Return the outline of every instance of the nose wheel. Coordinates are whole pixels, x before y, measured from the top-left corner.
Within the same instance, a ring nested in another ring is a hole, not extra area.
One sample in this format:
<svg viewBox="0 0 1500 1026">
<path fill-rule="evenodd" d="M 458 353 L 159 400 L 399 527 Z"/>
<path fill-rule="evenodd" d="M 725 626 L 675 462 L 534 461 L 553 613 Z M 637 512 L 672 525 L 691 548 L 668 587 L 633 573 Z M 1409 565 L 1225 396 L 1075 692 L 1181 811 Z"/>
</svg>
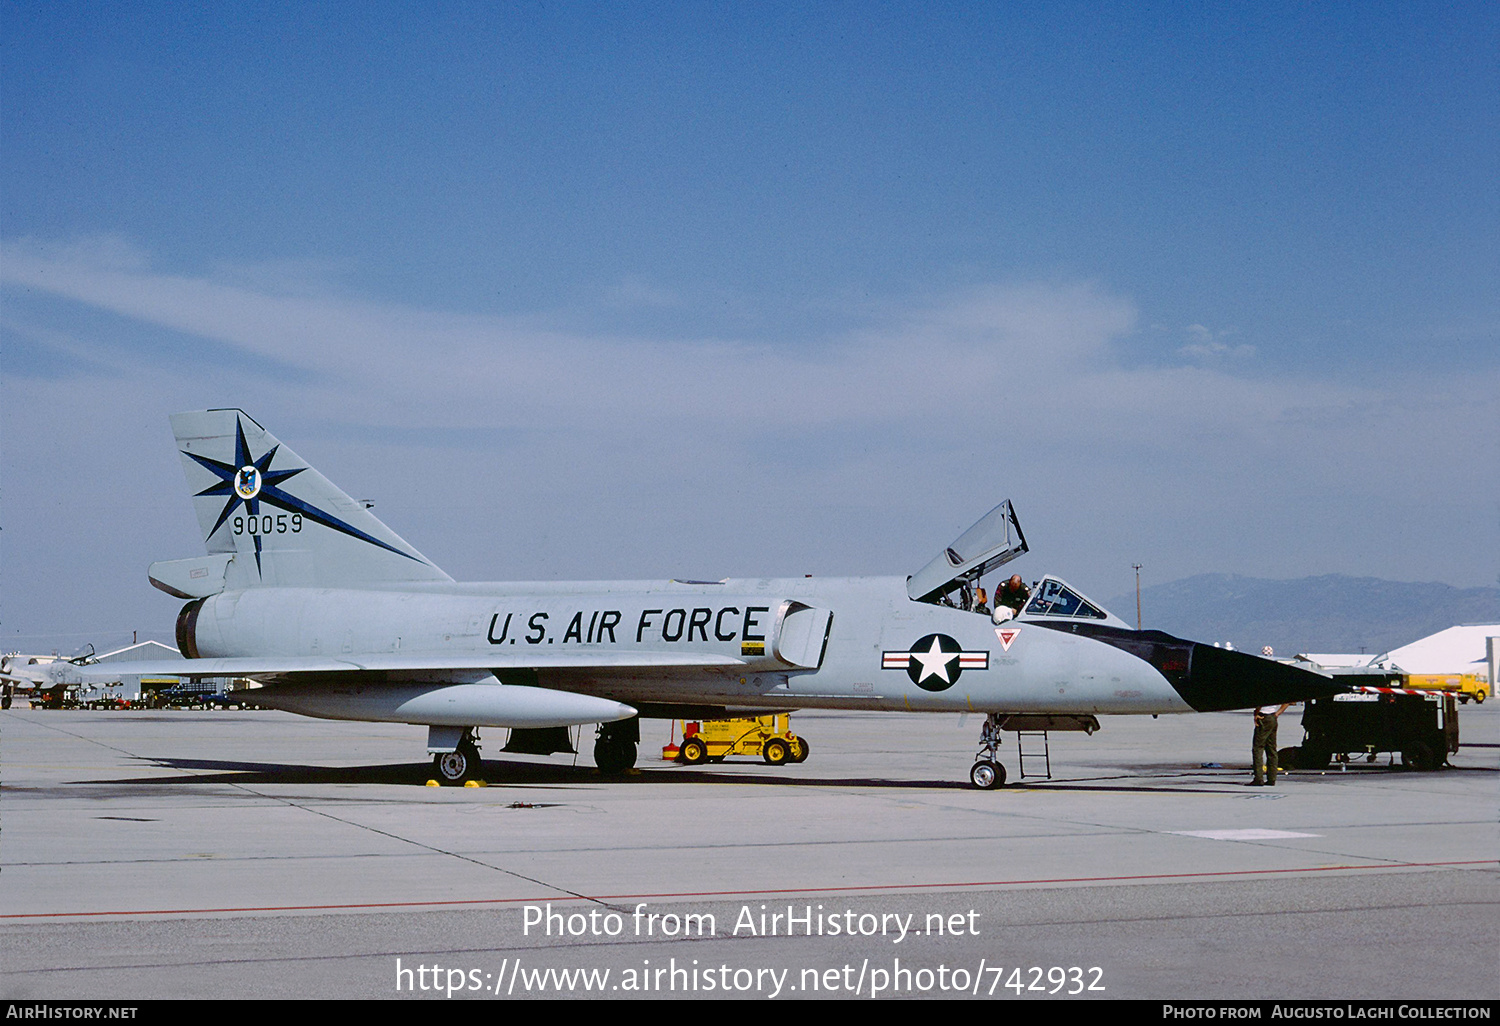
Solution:
<svg viewBox="0 0 1500 1026">
<path fill-rule="evenodd" d="M 992 713 L 987 715 L 981 731 L 980 748 L 970 772 L 971 783 L 978 789 L 987 790 L 1000 788 L 1006 783 L 1006 770 L 999 761 L 998 748 L 1002 740 L 1000 725 L 1001 719 L 999 715 Z"/>
<path fill-rule="evenodd" d="M 971 781 L 976 788 L 985 790 L 998 788 L 1004 785 L 1006 778 L 1006 772 L 1003 765 L 989 760 L 980 760 L 975 763 L 971 769 L 970 776 Z"/>
</svg>

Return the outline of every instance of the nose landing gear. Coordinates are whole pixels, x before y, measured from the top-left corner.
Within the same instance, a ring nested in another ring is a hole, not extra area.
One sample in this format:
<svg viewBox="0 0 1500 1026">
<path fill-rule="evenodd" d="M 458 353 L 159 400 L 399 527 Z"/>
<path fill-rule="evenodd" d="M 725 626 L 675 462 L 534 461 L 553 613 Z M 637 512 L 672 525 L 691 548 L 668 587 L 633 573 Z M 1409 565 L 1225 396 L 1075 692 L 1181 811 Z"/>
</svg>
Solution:
<svg viewBox="0 0 1500 1026">
<path fill-rule="evenodd" d="M 1006 780 L 1006 772 L 1004 766 L 999 762 L 997 750 L 1002 740 L 1000 725 L 1002 717 L 991 712 L 986 717 L 981 733 L 980 748 L 970 774 L 971 783 L 977 788 L 987 790 L 1002 787 Z"/>
</svg>

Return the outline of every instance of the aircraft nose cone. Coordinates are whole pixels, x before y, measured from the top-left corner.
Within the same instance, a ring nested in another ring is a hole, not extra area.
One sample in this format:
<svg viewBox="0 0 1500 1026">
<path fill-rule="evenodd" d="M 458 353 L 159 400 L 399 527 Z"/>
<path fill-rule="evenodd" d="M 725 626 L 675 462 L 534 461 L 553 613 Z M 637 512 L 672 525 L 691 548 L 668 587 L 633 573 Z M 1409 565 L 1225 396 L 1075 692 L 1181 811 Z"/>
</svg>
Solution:
<svg viewBox="0 0 1500 1026">
<path fill-rule="evenodd" d="M 1346 692 L 1348 688 L 1321 674 L 1258 656 L 1199 643 L 1192 643 L 1186 673 L 1169 678 L 1180 695 L 1196 710 L 1202 712 L 1227 710 L 1304 701 L 1311 698 L 1325 697 Z"/>
</svg>

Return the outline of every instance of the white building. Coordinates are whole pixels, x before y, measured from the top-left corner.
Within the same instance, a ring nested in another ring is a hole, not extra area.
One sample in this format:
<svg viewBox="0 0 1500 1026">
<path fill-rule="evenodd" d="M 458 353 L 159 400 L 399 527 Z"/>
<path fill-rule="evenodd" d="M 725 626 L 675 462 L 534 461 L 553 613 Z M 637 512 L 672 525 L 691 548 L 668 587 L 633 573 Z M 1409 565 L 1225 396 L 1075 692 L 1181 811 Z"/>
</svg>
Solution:
<svg viewBox="0 0 1500 1026">
<path fill-rule="evenodd" d="M 1317 653 L 1299 654 L 1295 659 L 1327 669 L 1348 669 L 1368 667 L 1373 671 L 1391 671 L 1414 675 L 1449 675 L 1472 674 L 1492 684 L 1496 682 L 1496 658 L 1500 648 L 1500 623 L 1454 626 L 1381 655 Z"/>
<path fill-rule="evenodd" d="M 1452 627 L 1394 650 L 1379 658 L 1380 663 L 1409 674 L 1473 674 L 1495 683 L 1495 652 L 1500 643 L 1500 624 L 1478 624 Z"/>
<path fill-rule="evenodd" d="M 117 698 L 129 701 L 138 701 L 142 696 L 142 676 L 129 673 L 129 662 L 179 660 L 183 658 L 176 649 L 153 640 L 143 642 L 97 656 L 96 661 L 100 663 L 118 664 L 121 675 L 120 681 L 93 685 L 80 691 L 79 700 L 87 701 L 105 698 Z M 156 675 L 145 678 L 147 682 L 157 686 L 168 686 L 179 682 L 181 678 Z"/>
</svg>

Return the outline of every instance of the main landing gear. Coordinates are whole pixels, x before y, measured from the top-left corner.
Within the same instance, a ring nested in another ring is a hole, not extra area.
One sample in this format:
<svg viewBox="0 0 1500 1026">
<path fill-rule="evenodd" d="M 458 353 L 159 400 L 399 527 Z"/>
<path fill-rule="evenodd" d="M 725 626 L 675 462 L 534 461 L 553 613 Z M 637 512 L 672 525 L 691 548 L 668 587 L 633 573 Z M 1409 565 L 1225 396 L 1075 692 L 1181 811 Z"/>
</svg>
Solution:
<svg viewBox="0 0 1500 1026">
<path fill-rule="evenodd" d="M 627 720 L 600 724 L 594 748 L 594 760 L 601 773 L 608 775 L 617 775 L 632 769 L 636 763 L 639 738 L 639 717 L 633 717 Z"/>
<path fill-rule="evenodd" d="M 474 728 L 466 728 L 463 733 L 454 750 L 433 754 L 433 772 L 437 779 L 444 784 L 459 784 L 469 779 L 478 772 L 481 764 L 478 746 L 478 737 Z"/>
<path fill-rule="evenodd" d="M 976 755 L 976 761 L 971 769 L 970 776 L 971 781 L 976 788 L 988 790 L 1002 787 L 1006 780 L 1006 772 L 1004 766 L 999 762 L 997 750 L 1002 740 L 1000 727 L 1001 717 L 992 713 L 987 715 L 981 733 L 980 750 Z"/>
</svg>

